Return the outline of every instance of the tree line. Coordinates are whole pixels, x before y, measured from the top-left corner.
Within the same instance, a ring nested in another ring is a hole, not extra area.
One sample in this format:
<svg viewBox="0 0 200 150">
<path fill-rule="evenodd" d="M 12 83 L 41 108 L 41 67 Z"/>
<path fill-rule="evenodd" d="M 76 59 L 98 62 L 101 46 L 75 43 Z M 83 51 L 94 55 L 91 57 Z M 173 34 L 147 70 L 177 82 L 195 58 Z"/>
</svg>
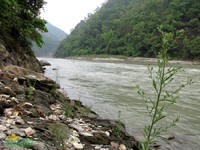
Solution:
<svg viewBox="0 0 200 150">
<path fill-rule="evenodd" d="M 10 41 L 19 41 L 25 45 L 30 46 L 32 41 L 36 42 L 38 46 L 42 46 L 44 42 L 40 33 L 41 32 L 47 32 L 47 28 L 45 27 L 46 21 L 40 18 L 40 12 L 44 5 L 45 5 L 45 1 L 43 0 L 1 0 L 0 5 L 0 28 L 1 36 L 4 36 L 4 38 L 10 37 L 9 38 Z"/>
<path fill-rule="evenodd" d="M 171 58 L 180 59 L 200 59 L 200 0 L 109 0 L 101 6 L 103 7 L 96 9 L 95 14 L 90 14 L 75 27 L 67 38 L 61 42 L 54 57 L 62 57 L 86 55 L 96 54 L 121 55 L 137 57 L 156 57 L 161 47 L 161 36 L 158 31 L 158 27 L 167 32 L 172 32 L 174 36 L 169 48 L 169 54 Z"/>
</svg>

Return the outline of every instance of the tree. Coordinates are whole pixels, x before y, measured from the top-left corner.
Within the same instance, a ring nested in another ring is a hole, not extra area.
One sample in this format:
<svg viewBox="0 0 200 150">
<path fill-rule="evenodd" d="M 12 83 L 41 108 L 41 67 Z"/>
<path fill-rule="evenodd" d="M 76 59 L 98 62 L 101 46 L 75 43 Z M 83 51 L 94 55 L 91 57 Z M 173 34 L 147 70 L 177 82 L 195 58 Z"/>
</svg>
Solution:
<svg viewBox="0 0 200 150">
<path fill-rule="evenodd" d="M 43 7 L 45 3 L 44 0 L 2 0 L 0 4 L 0 22 L 1 32 L 9 34 L 13 39 L 17 39 L 26 43 L 29 45 L 31 44 L 31 40 L 35 41 L 36 42 L 38 46 L 42 46 L 43 42 L 42 37 L 39 32 L 47 32 L 47 30 L 45 26 L 46 22 L 46 21 L 40 18 L 40 12 Z"/>
</svg>

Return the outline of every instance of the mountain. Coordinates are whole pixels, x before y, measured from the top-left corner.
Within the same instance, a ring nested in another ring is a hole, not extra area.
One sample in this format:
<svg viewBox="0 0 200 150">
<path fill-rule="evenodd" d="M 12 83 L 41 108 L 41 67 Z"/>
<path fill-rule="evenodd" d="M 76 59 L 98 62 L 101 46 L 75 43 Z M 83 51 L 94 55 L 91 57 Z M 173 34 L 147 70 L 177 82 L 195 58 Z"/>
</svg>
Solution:
<svg viewBox="0 0 200 150">
<path fill-rule="evenodd" d="M 107 2 L 93 14 L 88 14 L 87 19 L 81 21 L 75 28 L 68 37 L 61 42 L 55 54 L 55 57 L 62 57 L 82 55 L 99 54 L 120 55 L 146 57 L 156 57 L 161 47 L 162 41 L 160 32 L 158 30 L 159 26 L 164 32 L 172 32 L 174 35 L 169 51 L 168 51 L 171 58 L 182 59 L 200 59 L 200 1 L 198 0 L 122 0 L 107 0 Z"/>
<path fill-rule="evenodd" d="M 48 32 L 46 33 L 41 33 L 44 41 L 46 43 L 41 47 L 43 48 L 38 47 L 35 43 L 33 43 L 33 47 L 32 48 L 34 52 L 36 55 L 37 56 L 47 57 L 51 57 L 54 53 L 57 48 L 58 48 L 60 41 L 64 39 L 65 37 L 66 39 L 67 34 L 65 32 L 51 24 L 52 23 L 47 23 L 46 26 L 48 30 Z"/>
</svg>

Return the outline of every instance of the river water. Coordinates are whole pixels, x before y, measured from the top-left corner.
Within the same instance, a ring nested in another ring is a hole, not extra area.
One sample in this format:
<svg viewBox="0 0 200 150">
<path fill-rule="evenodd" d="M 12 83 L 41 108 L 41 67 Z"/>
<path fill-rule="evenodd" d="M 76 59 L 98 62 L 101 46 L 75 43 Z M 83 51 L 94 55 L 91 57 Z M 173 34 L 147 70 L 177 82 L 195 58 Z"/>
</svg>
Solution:
<svg viewBox="0 0 200 150">
<path fill-rule="evenodd" d="M 46 60 L 51 63 L 52 66 L 46 67 L 46 75 L 60 83 L 62 88 L 66 91 L 71 99 L 76 99 L 82 101 L 84 105 L 86 105 L 90 107 L 102 117 L 112 119 L 117 119 L 118 113 L 121 110 L 123 123 L 126 123 L 127 131 L 135 136 L 139 139 L 142 137 L 144 127 L 148 122 L 148 117 L 146 111 L 145 105 L 138 94 L 136 86 L 139 85 L 147 92 L 147 95 L 152 96 L 152 87 L 151 82 L 148 76 L 147 66 L 146 65 L 130 63 L 97 61 L 85 60 L 41 58 L 40 59 Z M 166 123 L 172 121 L 175 117 L 180 115 L 180 120 L 177 125 L 171 129 L 166 134 L 162 135 L 165 137 L 174 136 L 175 138 L 165 142 L 161 141 L 162 149 L 169 149 L 173 150 L 177 149 L 182 150 L 200 150 L 200 65 L 182 67 L 186 70 L 177 76 L 176 81 L 172 86 L 172 90 L 182 82 L 187 80 L 188 76 L 192 78 L 194 83 L 186 88 L 180 93 L 180 97 L 175 105 L 169 108 L 167 112 L 168 116 Z M 59 70 L 53 70 L 53 68 L 57 68 Z"/>
</svg>

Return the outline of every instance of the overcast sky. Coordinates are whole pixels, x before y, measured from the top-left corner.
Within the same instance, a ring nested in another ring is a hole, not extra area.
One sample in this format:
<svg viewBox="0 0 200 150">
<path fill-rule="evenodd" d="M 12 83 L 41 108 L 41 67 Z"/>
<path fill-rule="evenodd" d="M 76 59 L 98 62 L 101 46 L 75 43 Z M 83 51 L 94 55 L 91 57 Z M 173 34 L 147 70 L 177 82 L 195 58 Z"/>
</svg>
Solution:
<svg viewBox="0 0 200 150">
<path fill-rule="evenodd" d="M 103 3 L 106 1 L 104 0 L 44 0 L 48 3 L 44 6 L 44 12 L 42 9 L 41 17 L 64 31 L 69 34 L 70 33 L 70 29 L 73 29 L 78 23 L 86 17 L 88 13 L 93 13 L 95 9 Z"/>
</svg>

